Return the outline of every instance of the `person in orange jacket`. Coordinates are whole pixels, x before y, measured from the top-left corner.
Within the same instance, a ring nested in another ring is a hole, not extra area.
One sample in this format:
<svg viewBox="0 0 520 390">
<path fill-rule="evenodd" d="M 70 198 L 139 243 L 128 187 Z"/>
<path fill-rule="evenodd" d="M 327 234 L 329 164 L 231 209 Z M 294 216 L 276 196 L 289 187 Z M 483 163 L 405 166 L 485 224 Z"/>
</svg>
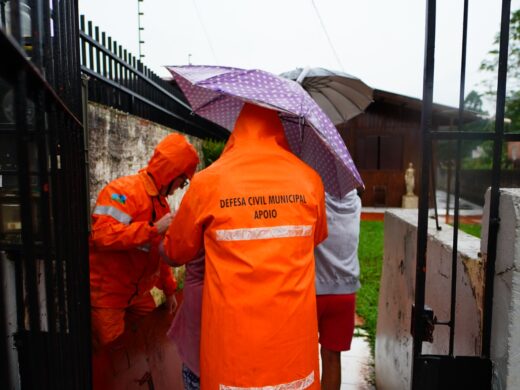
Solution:
<svg viewBox="0 0 520 390">
<path fill-rule="evenodd" d="M 176 285 L 170 267 L 160 260 L 158 246 L 172 218 L 166 198 L 178 188 L 183 188 L 194 173 L 199 160 L 196 150 L 181 134 L 170 134 L 158 144 L 146 168 L 133 175 L 119 178 L 111 182 L 100 191 L 92 216 L 92 228 L 90 240 L 91 323 L 94 349 L 108 345 L 124 332 L 125 315 L 143 316 L 165 301 L 171 312 L 177 307 L 174 295 Z"/>
<path fill-rule="evenodd" d="M 314 275 L 314 247 L 327 237 L 323 184 L 318 174 L 290 151 L 281 122 L 276 111 L 245 103 L 223 153 L 218 160 L 195 176 L 166 234 L 160 251 L 164 259 L 172 265 L 179 265 L 195 259 L 205 249 L 205 274 L 203 291 L 200 358 L 201 388 L 210 390 L 294 388 L 301 389 L 319 389 L 318 337 Z"/>
</svg>

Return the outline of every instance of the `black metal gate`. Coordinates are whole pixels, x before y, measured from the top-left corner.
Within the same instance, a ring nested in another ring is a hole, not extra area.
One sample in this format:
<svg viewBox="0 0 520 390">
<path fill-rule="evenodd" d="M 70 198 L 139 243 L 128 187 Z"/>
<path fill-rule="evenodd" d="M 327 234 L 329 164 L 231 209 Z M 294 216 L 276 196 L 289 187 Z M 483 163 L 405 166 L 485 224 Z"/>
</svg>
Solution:
<svg viewBox="0 0 520 390">
<path fill-rule="evenodd" d="M 464 2 L 460 84 L 459 117 L 458 131 L 432 131 L 432 115 L 435 45 L 436 0 L 427 0 L 425 61 L 423 92 L 423 108 L 421 122 L 423 142 L 422 172 L 429 172 L 433 160 L 432 145 L 435 140 L 452 140 L 455 144 L 455 171 L 453 232 L 453 251 L 451 273 L 451 303 L 450 318 L 437 320 L 425 301 L 425 290 L 427 263 L 426 256 L 430 185 L 430 175 L 422 175 L 419 203 L 415 299 L 413 314 L 413 354 L 412 389 L 491 389 L 492 365 L 490 358 L 493 288 L 499 220 L 498 212 L 502 146 L 504 141 L 520 141 L 520 134 L 504 133 L 504 121 L 510 15 L 510 0 L 502 0 L 499 57 L 494 132 L 467 131 L 462 129 L 464 106 L 468 13 L 468 0 Z M 461 143 L 470 140 L 493 141 L 493 157 L 487 258 L 485 272 L 485 287 L 484 291 L 482 348 L 480 356 L 458 356 L 454 355 L 455 325 L 456 319 L 457 261 L 461 159 Z M 429 340 L 435 326 L 447 326 L 449 330 L 448 355 L 427 355 L 422 353 L 423 343 Z"/>
<path fill-rule="evenodd" d="M 0 0 L 0 103 L 0 325 L 1 387 L 7 389 L 89 389 L 91 385 L 90 331 L 88 251 L 88 208 L 85 176 L 84 131 L 81 120 L 81 96 L 77 1 Z"/>
</svg>

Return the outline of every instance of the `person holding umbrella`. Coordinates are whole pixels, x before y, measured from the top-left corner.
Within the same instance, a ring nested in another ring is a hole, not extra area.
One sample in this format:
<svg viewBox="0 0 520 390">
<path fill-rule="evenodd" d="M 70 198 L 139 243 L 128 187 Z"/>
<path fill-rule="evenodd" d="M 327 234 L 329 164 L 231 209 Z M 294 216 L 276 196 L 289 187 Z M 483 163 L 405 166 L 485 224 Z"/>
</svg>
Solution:
<svg viewBox="0 0 520 390">
<path fill-rule="evenodd" d="M 203 297 L 201 336 L 201 389 L 271 388 L 270 386 L 292 386 L 303 389 L 319 389 L 319 371 L 317 355 L 317 329 L 314 280 L 314 247 L 327 237 L 323 187 L 320 176 L 290 152 L 277 111 L 249 104 L 245 104 L 222 156 L 208 168 L 194 177 L 164 240 L 164 256 L 171 264 L 178 265 L 194 259 L 201 250 L 205 250 L 205 275 Z"/>
<path fill-rule="evenodd" d="M 221 158 L 194 177 L 160 249 L 164 260 L 172 265 L 179 265 L 198 259 L 204 249 L 205 267 L 202 308 L 200 359 L 200 384 L 202 389 L 267 389 L 278 388 L 319 389 L 318 344 L 314 271 L 314 247 L 326 238 L 327 232 L 322 177 L 328 190 L 339 196 L 363 184 L 343 143 L 337 142 L 339 135 L 330 121 L 297 83 L 260 71 L 247 71 L 234 68 L 189 66 L 169 68 L 195 112 L 229 129 L 232 133 Z"/>
</svg>

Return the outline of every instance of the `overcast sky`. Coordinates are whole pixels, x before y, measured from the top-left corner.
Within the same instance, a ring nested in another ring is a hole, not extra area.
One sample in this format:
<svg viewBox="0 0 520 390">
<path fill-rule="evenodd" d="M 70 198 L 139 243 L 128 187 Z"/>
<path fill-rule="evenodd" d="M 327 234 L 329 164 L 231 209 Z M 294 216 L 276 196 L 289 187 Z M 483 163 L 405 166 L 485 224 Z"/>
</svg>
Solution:
<svg viewBox="0 0 520 390">
<path fill-rule="evenodd" d="M 314 66 L 343 70 L 363 80 L 372 87 L 419 98 L 422 94 L 426 0 L 170 0 L 144 0 L 141 4 L 142 15 L 144 63 L 161 76 L 167 76 L 164 65 L 197 64 L 214 64 L 267 70 L 277 74 L 297 67 Z M 435 102 L 458 106 L 463 0 L 438 0 L 435 82 Z M 491 77 L 477 70 L 491 48 L 500 23 L 501 0 L 470 0 L 466 92 L 480 88 L 481 79 Z M 137 0 L 79 0 L 79 12 L 134 54 L 138 55 L 137 16 Z M 512 10 L 520 8 L 520 0 L 512 0 Z"/>
</svg>

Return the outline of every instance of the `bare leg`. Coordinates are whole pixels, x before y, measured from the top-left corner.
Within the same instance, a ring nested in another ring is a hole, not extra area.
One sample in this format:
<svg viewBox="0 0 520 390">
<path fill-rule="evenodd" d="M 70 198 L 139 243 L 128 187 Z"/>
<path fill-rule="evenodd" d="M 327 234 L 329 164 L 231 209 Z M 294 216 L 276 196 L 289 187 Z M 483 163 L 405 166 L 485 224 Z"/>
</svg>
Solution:
<svg viewBox="0 0 520 390">
<path fill-rule="evenodd" d="M 340 352 L 336 351 L 332 351 L 321 346 L 322 371 L 321 386 L 321 390 L 339 390 L 341 385 L 341 361 Z"/>
</svg>

